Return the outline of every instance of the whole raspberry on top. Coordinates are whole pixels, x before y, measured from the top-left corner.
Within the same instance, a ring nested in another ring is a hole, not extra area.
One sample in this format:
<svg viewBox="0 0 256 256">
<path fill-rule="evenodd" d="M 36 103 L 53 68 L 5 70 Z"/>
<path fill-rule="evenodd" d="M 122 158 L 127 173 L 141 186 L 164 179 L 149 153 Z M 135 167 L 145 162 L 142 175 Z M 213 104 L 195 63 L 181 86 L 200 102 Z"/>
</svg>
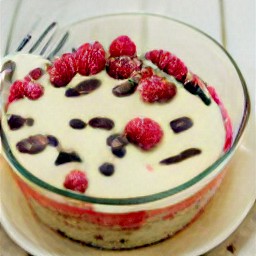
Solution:
<svg viewBox="0 0 256 256">
<path fill-rule="evenodd" d="M 106 69 L 107 73 L 112 77 L 116 79 L 126 79 L 132 76 L 136 72 L 140 70 L 142 66 L 142 62 L 136 57 L 122 56 L 118 57 L 111 57 L 107 60 Z"/>
<path fill-rule="evenodd" d="M 23 82 L 24 86 L 24 95 L 28 98 L 32 100 L 35 100 L 39 98 L 43 95 L 44 91 L 43 87 L 40 84 L 32 82 L 33 81 L 25 81 Z"/>
<path fill-rule="evenodd" d="M 16 100 L 20 99 L 24 97 L 24 86 L 23 81 L 19 80 L 16 80 L 10 87 L 10 93 L 8 99 L 8 104 Z"/>
<path fill-rule="evenodd" d="M 136 52 L 136 46 L 134 42 L 127 36 L 126 35 L 122 35 L 113 40 L 109 48 L 109 52 L 112 57 L 117 57 L 126 55 L 129 56 L 135 56 Z"/>
<path fill-rule="evenodd" d="M 40 84 L 32 82 L 33 81 L 27 80 L 17 80 L 11 85 L 10 89 L 10 93 L 8 99 L 8 104 L 16 100 L 26 97 L 32 100 L 35 100 L 39 98 L 43 95 L 44 91 L 43 87 Z"/>
<path fill-rule="evenodd" d="M 176 94 L 176 88 L 175 84 L 172 83 L 163 78 L 156 75 L 152 75 L 141 79 L 137 88 L 137 89 L 140 93 L 143 100 L 143 101 L 151 103 L 156 102 L 166 102 L 172 99 Z"/>
<path fill-rule="evenodd" d="M 51 83 L 56 87 L 63 87 L 67 85 L 72 79 L 75 75 L 77 71 L 77 67 L 76 62 L 75 55 L 71 53 L 66 53 L 61 56 L 61 57 L 56 59 L 52 64 L 52 65 L 47 68 L 47 70 L 49 74 Z"/>
<path fill-rule="evenodd" d="M 70 173 L 69 172 L 65 178 L 64 185 L 65 188 L 75 191 L 79 192 L 84 193 L 88 187 L 88 181 L 85 173 L 79 170 L 72 170 Z"/>
<path fill-rule="evenodd" d="M 171 53 L 167 51 L 161 50 L 153 50 L 151 51 L 150 51 L 145 54 L 145 58 L 151 61 L 156 65 L 162 70 L 166 72 L 168 74 L 173 76 L 179 81 L 184 82 L 187 74 L 188 70 L 185 64 L 177 57 Z"/>
<path fill-rule="evenodd" d="M 142 149 L 145 150 L 149 150 L 155 146 L 160 142 L 163 135 L 163 131 L 158 123 L 149 118 L 144 118 L 136 117 L 128 122 L 125 128 L 124 134 L 130 142 L 138 146 Z"/>
<path fill-rule="evenodd" d="M 43 74 L 43 70 L 40 68 L 36 68 L 34 69 L 29 72 L 29 76 L 34 80 L 38 80 Z"/>
<path fill-rule="evenodd" d="M 102 45 L 97 41 L 93 43 L 86 43 L 79 47 L 75 53 L 74 53 L 76 57 L 77 63 L 77 70 L 79 74 L 87 76 L 96 74 L 103 70 L 105 68 L 106 60 L 105 56 L 106 54 L 104 49 Z"/>
</svg>

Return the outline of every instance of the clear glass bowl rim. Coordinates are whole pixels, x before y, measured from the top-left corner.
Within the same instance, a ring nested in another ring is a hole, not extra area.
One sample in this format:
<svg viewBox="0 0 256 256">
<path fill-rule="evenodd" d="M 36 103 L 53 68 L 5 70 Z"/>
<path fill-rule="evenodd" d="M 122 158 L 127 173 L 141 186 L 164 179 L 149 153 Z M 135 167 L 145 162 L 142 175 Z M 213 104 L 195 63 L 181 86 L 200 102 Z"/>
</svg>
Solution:
<svg viewBox="0 0 256 256">
<path fill-rule="evenodd" d="M 137 15 L 152 17 L 157 17 L 181 24 L 188 27 L 210 39 L 217 47 L 219 47 L 228 58 L 234 67 L 239 77 L 242 87 L 244 95 L 244 106 L 242 119 L 236 136 L 230 149 L 218 159 L 213 164 L 196 176 L 188 181 L 178 186 L 168 190 L 149 195 L 129 198 L 102 198 L 89 196 L 58 188 L 43 181 L 32 174 L 19 163 L 13 154 L 7 141 L 4 131 L 1 129 L 2 146 L 6 156 L 10 162 L 24 178 L 26 178 L 29 182 L 58 195 L 88 203 L 108 205 L 128 205 L 143 204 L 166 198 L 187 189 L 200 181 L 215 170 L 231 156 L 237 147 L 243 134 L 249 118 L 250 112 L 250 100 L 247 86 L 242 74 L 235 61 L 223 46 L 206 33 L 191 25 L 167 16 L 152 13 L 138 12 L 131 13 L 119 13 L 96 16 L 84 19 L 68 25 L 65 29 L 66 29 L 70 26 L 76 25 L 82 22 L 91 21 L 97 19 L 115 17 L 125 15 L 127 16 L 132 15 L 139 16 Z"/>
</svg>

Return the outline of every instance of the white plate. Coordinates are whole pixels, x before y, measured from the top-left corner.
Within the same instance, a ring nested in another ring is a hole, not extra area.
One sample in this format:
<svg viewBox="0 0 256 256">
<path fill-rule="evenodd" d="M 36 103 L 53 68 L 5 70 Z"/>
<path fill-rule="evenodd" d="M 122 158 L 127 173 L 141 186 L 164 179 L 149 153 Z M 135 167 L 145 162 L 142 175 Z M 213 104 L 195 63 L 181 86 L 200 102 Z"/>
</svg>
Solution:
<svg viewBox="0 0 256 256">
<path fill-rule="evenodd" d="M 228 173 L 223 183 L 215 197 L 210 203 L 201 217 L 192 225 L 172 238 L 161 243 L 151 246 L 139 249 L 127 251 L 110 251 L 100 250 L 81 245 L 62 237 L 49 229 L 37 221 L 33 216 L 24 198 L 6 170 L 8 167 L 5 162 L 1 159 L 0 163 L 1 171 L 1 221 L 3 226 L 9 235 L 17 244 L 30 253 L 36 256 L 68 256 L 72 255 L 81 256 L 165 256 L 173 255 L 178 256 L 197 256 L 206 252 L 216 246 L 228 237 L 238 226 L 247 214 L 255 199 L 255 179 L 253 139 L 253 134 L 252 132 L 244 138 L 246 139 L 240 147 L 228 167 Z"/>
</svg>

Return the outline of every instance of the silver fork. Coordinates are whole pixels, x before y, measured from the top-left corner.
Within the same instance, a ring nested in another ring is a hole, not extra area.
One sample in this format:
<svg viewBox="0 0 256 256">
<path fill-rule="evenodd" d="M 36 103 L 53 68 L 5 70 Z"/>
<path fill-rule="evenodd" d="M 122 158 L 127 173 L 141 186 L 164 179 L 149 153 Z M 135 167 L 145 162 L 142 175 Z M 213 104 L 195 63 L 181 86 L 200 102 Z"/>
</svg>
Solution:
<svg viewBox="0 0 256 256">
<path fill-rule="evenodd" d="M 61 49 L 64 45 L 68 39 L 69 35 L 68 31 L 61 33 L 58 37 L 56 36 L 57 32 L 57 22 L 52 22 L 43 32 L 39 37 L 33 44 L 30 48 L 29 43 L 32 38 L 32 33 L 28 33 L 22 40 L 19 44 L 15 52 L 21 52 L 41 55 L 47 59 L 52 60 Z M 6 91 L 9 87 L 12 80 L 12 75 L 15 69 L 15 63 L 12 61 L 6 61 L 2 66 L 0 73 L 0 94 L 3 101 L 3 94 L 8 93 L 4 91 Z"/>
<path fill-rule="evenodd" d="M 43 32 L 30 48 L 28 45 L 32 38 L 32 33 L 28 33 L 22 40 L 19 44 L 15 52 L 24 52 L 32 54 L 36 54 L 41 55 L 46 58 L 50 60 L 52 60 L 61 49 L 64 45 L 68 39 L 69 35 L 69 33 L 67 30 L 66 32 L 61 34 L 58 38 L 54 40 L 54 36 L 55 38 L 57 33 L 56 27 L 57 29 L 57 24 L 56 22 L 52 22 Z M 11 76 L 15 68 L 15 63 L 11 61 L 6 61 L 3 65 L 0 72 L 1 76 L 0 84 L 1 82 L 1 85 L 4 81 L 8 80 L 11 81 Z M 2 85 L 1 88 L 3 87 Z"/>
<path fill-rule="evenodd" d="M 62 33 L 62 34 L 57 40 L 57 42 L 54 42 L 54 36 L 56 36 L 56 29 L 58 24 L 56 22 L 52 22 L 43 32 L 30 48 L 31 49 L 26 49 L 26 47 L 29 42 L 32 38 L 32 37 L 31 33 L 28 33 L 22 40 L 16 50 L 16 52 L 24 51 L 30 53 L 36 53 L 43 56 L 48 59 L 51 60 L 61 49 L 63 47 L 69 36 L 69 32 Z M 48 50 L 48 55 L 47 52 L 47 48 Z M 50 52 L 49 50 L 50 47 Z"/>
</svg>

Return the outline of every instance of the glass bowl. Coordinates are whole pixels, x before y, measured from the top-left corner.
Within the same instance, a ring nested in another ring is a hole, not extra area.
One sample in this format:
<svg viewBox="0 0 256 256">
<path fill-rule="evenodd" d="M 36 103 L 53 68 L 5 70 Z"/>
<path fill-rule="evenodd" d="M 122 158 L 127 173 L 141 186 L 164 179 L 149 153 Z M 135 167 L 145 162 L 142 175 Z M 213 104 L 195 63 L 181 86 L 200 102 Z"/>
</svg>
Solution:
<svg viewBox="0 0 256 256">
<path fill-rule="evenodd" d="M 208 202 L 214 195 L 226 174 L 225 167 L 230 160 L 239 144 L 248 120 L 250 109 L 249 97 L 245 82 L 239 69 L 232 58 L 221 45 L 204 33 L 188 25 L 166 17 L 150 14 L 130 13 L 132 14 L 119 14 L 96 17 L 80 21 L 65 28 L 69 30 L 70 34 L 69 40 L 62 50 L 63 53 L 68 52 L 86 42 L 98 41 L 107 46 L 115 38 L 120 35 L 127 35 L 135 41 L 139 55 L 153 49 L 164 49 L 172 52 L 184 61 L 189 68 L 210 85 L 214 86 L 228 113 L 233 127 L 233 138 L 231 147 L 218 159 L 207 168 L 194 177 L 175 187 L 152 194 L 143 196 L 124 198 L 94 197 L 55 187 L 33 175 L 18 162 L 9 146 L 4 129 L 1 130 L 1 134 L 3 153 L 13 170 L 13 175 L 27 199 L 35 215 L 44 223 L 61 234 L 89 245 L 107 249 L 128 249 L 153 244 L 173 235 L 194 221 L 200 214 Z M 1 115 L 5 115 L 3 106 Z"/>
</svg>

